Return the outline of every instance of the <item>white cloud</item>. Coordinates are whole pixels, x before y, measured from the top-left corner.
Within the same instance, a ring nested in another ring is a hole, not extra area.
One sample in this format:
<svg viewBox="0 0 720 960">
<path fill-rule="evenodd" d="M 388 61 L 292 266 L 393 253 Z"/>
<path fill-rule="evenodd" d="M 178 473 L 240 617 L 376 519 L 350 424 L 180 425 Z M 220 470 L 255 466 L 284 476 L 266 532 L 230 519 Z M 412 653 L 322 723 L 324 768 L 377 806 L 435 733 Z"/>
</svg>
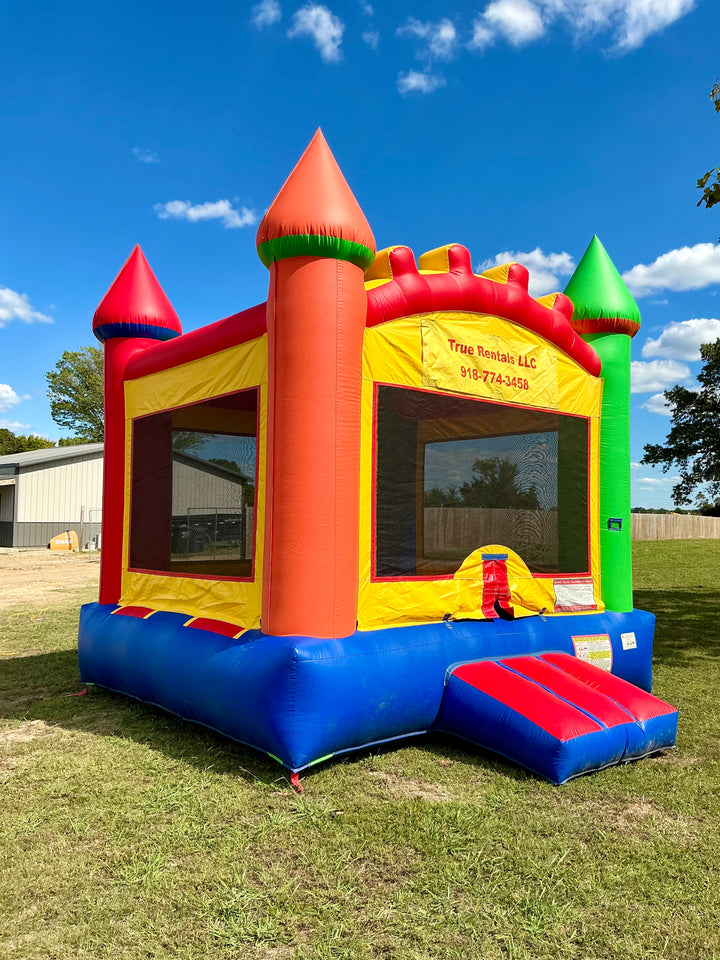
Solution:
<svg viewBox="0 0 720 960">
<path fill-rule="evenodd" d="M 663 393 L 657 393 L 650 396 L 645 402 L 641 404 L 641 408 L 653 413 L 666 416 L 671 416 L 673 408 L 672 405 L 667 403 Z"/>
<path fill-rule="evenodd" d="M 623 279 L 634 296 L 639 297 L 645 296 L 661 290 L 683 291 L 700 289 L 715 284 L 720 284 L 720 245 L 707 242 L 675 249 L 658 257 L 654 262 L 648 265 L 639 264 L 623 274 Z"/>
<path fill-rule="evenodd" d="M 692 10 L 696 0 L 493 0 L 476 19 L 473 25 L 473 38 L 469 46 L 482 49 L 499 39 L 504 39 L 516 47 L 540 38 L 555 23 L 563 23 L 576 41 L 602 33 L 609 33 L 612 37 L 612 49 L 617 53 L 626 53 L 642 45 L 649 36 L 662 30 Z"/>
<path fill-rule="evenodd" d="M 132 147 L 132 153 L 139 162 L 147 164 L 152 164 L 159 163 L 159 158 L 156 152 L 145 148 L 136 147 Z"/>
<path fill-rule="evenodd" d="M 673 322 L 666 326 L 658 338 L 654 339 L 649 338 L 643 346 L 642 351 L 642 357 L 663 357 L 689 361 L 695 361 L 700 359 L 700 345 L 706 343 L 713 343 L 720 338 L 720 320 L 712 318 L 696 318 L 685 321 Z"/>
<path fill-rule="evenodd" d="M 163 204 L 159 203 L 154 205 L 154 209 L 160 219 L 179 219 L 191 222 L 198 222 L 208 220 L 220 220 L 225 228 L 238 228 L 254 225 L 257 221 L 257 216 L 254 212 L 243 206 L 238 210 L 234 209 L 230 201 L 226 199 L 194 205 L 187 201 L 174 200 Z"/>
<path fill-rule="evenodd" d="M 281 8 L 278 0 L 262 0 L 254 6 L 253 5 L 251 22 L 259 29 L 269 26 L 277 22 L 281 19 Z"/>
<path fill-rule="evenodd" d="M 362 40 L 370 46 L 373 50 L 377 50 L 379 43 L 380 35 L 378 30 L 369 30 L 362 33 Z"/>
<path fill-rule="evenodd" d="M 483 261 L 476 269 L 479 273 L 490 268 L 512 262 L 518 262 L 527 268 L 530 274 L 529 291 L 533 296 L 538 296 L 548 293 L 555 292 L 563 285 L 559 278 L 571 275 L 575 269 L 575 264 L 571 256 L 567 252 L 546 254 L 538 247 L 529 252 L 513 251 L 505 251 L 497 254 L 494 258 Z"/>
<path fill-rule="evenodd" d="M 397 80 L 397 88 L 400 94 L 405 95 L 409 93 L 430 93 L 446 85 L 446 81 L 441 77 L 436 75 L 410 69 L 406 74 L 400 73 Z"/>
<path fill-rule="evenodd" d="M 18 293 L 8 288 L 0 286 L 0 329 L 13 320 L 19 320 L 26 323 L 32 323 L 36 322 L 49 323 L 54 322 L 51 317 L 34 310 L 27 295 Z"/>
<path fill-rule="evenodd" d="M 631 462 L 631 469 L 633 470 L 642 469 L 643 467 L 642 463 L 636 462 Z"/>
<path fill-rule="evenodd" d="M 695 0 L 630 0 L 629 3 L 618 4 L 617 18 L 616 41 L 615 45 L 618 52 L 624 52 L 640 47 L 647 37 L 662 30 L 692 10 L 695 5 Z"/>
<path fill-rule="evenodd" d="M 668 359 L 647 361 L 631 361 L 631 393 L 652 393 L 669 389 L 677 384 L 690 379 L 690 369 L 683 363 Z"/>
<path fill-rule="evenodd" d="M 0 418 L 0 428 L 8 429 L 14 431 L 21 429 L 29 429 L 30 425 L 18 422 Z M 3 385 L 0 385 L 0 389 Z"/>
<path fill-rule="evenodd" d="M 660 485 L 672 482 L 669 478 L 641 477 L 635 479 L 636 483 L 650 486 L 655 485 Z"/>
<path fill-rule="evenodd" d="M 324 62 L 338 62 L 342 56 L 340 48 L 345 27 L 343 21 L 322 4 L 308 3 L 293 15 L 293 24 L 288 33 L 288 38 L 303 37 L 311 37 Z"/>
<path fill-rule="evenodd" d="M 397 29 L 397 36 L 414 36 L 426 42 L 418 53 L 418 58 L 429 63 L 435 61 L 448 61 L 453 57 L 457 43 L 457 31 L 452 21 L 446 18 L 436 22 L 422 22 L 410 16 L 406 23 Z"/>
<path fill-rule="evenodd" d="M 360 5 L 362 9 L 364 14 L 370 17 L 374 16 L 374 9 L 371 4 L 370 4 L 364 0 L 360 0 Z"/>
<path fill-rule="evenodd" d="M 29 396 L 20 397 L 10 385 L 6 384 L 0 383 L 0 412 L 6 412 L 21 402 L 22 400 L 29 399 Z"/>
<path fill-rule="evenodd" d="M 504 38 L 512 45 L 518 47 L 537 39 L 546 31 L 541 10 L 529 0 L 494 0 L 473 23 L 473 35 L 470 45 L 481 49 L 491 44 L 499 37 Z"/>
</svg>

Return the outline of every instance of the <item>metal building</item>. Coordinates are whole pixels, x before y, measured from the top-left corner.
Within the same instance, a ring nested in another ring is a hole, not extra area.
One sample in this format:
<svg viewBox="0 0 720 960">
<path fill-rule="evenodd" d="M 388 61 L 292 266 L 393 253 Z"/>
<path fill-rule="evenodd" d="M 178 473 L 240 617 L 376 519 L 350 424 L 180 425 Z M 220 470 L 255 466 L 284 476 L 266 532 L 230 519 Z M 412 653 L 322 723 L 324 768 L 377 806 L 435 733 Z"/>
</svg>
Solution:
<svg viewBox="0 0 720 960">
<path fill-rule="evenodd" d="M 82 546 L 100 532 L 103 466 L 103 443 L 44 449 L 0 456 L 0 547 L 45 547 L 51 538 L 70 529 L 77 531 Z"/>
</svg>

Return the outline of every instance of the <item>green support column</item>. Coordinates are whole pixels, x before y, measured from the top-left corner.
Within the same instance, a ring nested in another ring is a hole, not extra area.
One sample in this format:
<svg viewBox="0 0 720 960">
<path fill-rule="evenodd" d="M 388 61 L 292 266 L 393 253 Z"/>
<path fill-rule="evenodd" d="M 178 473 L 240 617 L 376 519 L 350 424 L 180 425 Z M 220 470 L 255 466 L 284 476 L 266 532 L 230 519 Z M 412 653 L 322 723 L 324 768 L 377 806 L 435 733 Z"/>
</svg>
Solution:
<svg viewBox="0 0 720 960">
<path fill-rule="evenodd" d="M 634 300 L 600 241 L 595 236 L 564 291 L 575 307 L 571 323 L 576 330 L 598 353 L 602 363 L 603 395 L 601 417 L 599 465 L 599 513 L 601 568 L 601 594 L 607 609 L 620 612 L 633 610 L 632 570 L 630 464 L 630 340 L 640 327 L 640 314 Z"/>
<path fill-rule="evenodd" d="M 630 379 L 630 337 L 625 334 L 590 334 L 583 337 L 599 354 L 602 364 L 603 392 L 600 437 L 600 473 L 599 506 L 602 597 L 608 609 L 621 612 L 633 610 L 632 573 L 630 466 L 630 424 L 629 417 Z"/>
</svg>

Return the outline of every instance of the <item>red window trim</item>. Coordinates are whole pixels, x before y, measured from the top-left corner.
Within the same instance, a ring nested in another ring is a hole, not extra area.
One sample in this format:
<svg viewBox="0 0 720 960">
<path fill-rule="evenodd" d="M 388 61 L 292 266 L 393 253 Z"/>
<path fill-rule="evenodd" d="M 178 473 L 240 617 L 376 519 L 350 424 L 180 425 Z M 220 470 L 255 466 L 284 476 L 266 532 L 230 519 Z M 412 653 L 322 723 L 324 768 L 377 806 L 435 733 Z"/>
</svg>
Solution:
<svg viewBox="0 0 720 960">
<path fill-rule="evenodd" d="M 168 570 L 158 570 L 142 567 L 126 566 L 127 573 L 138 573 L 156 576 L 241 583 L 254 583 L 256 579 L 256 560 L 258 527 L 257 518 L 259 476 L 260 425 L 261 419 L 260 412 L 262 383 L 251 386 L 211 396 L 204 399 L 157 410 L 131 419 L 130 467 L 129 488 L 130 523 L 128 529 L 128 556 L 130 551 L 132 508 L 132 495 L 134 466 L 133 462 L 134 450 L 134 426 L 136 422 L 158 414 L 164 414 L 230 396 L 252 391 L 256 392 L 256 455 L 254 485 L 252 554 L 251 563 L 251 575 L 247 577 L 236 577 L 211 574 L 199 574 Z M 218 433 L 230 436 L 253 436 L 249 434 L 232 434 L 225 431 L 206 431 L 198 430 L 194 432 Z"/>
<path fill-rule="evenodd" d="M 591 417 L 578 414 L 561 413 L 550 408 L 483 399 L 450 391 L 441 391 L 380 381 L 373 381 L 372 446 L 372 485 L 371 534 L 371 583 L 400 583 L 449 581 L 455 578 L 454 574 L 403 576 L 376 576 L 377 558 L 376 554 L 377 542 L 377 437 L 378 393 L 381 386 L 440 396 L 450 396 L 498 406 L 504 406 L 514 409 L 525 409 L 586 420 L 587 427 L 587 571 L 531 573 L 533 579 L 543 580 L 576 577 L 594 577 L 592 569 L 590 492 L 591 476 Z"/>
</svg>

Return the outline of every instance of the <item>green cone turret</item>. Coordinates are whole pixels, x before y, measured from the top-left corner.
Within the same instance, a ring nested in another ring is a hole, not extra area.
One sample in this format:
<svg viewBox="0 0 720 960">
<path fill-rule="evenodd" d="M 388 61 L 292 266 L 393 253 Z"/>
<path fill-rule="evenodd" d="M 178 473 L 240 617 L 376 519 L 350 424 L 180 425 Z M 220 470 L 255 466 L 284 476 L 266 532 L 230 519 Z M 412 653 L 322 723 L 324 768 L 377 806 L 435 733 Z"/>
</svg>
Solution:
<svg viewBox="0 0 720 960">
<path fill-rule="evenodd" d="M 601 593 L 607 609 L 622 612 L 633 610 L 632 585 L 630 471 L 630 341 L 640 326 L 640 312 L 631 294 L 599 239 L 595 235 L 563 293 L 573 301 L 574 310 L 571 322 L 576 331 L 597 351 L 602 363 L 603 392 L 599 468 L 600 504 Z"/>
</svg>

